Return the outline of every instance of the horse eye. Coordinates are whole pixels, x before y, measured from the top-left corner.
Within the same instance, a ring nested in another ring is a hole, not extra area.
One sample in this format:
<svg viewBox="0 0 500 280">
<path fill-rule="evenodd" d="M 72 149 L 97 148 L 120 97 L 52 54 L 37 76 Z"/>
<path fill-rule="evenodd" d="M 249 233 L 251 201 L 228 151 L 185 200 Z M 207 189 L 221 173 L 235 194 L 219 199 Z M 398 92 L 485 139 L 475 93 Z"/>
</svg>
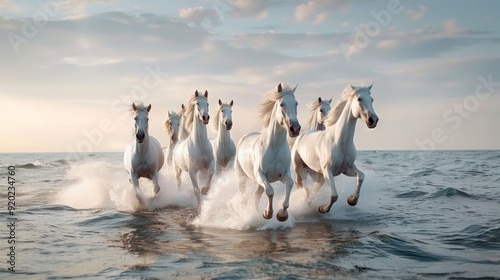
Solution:
<svg viewBox="0 0 500 280">
<path fill-rule="evenodd" d="M 146 121 L 149 121 L 149 118 L 146 118 Z"/>
<path fill-rule="evenodd" d="M 280 107 L 284 107 L 284 104 L 282 103 L 281 102 Z"/>
<path fill-rule="evenodd" d="M 134 117 L 134 120 L 137 121 L 137 117 Z"/>
<path fill-rule="evenodd" d="M 356 99 L 361 102 L 363 100 L 360 98 Z"/>
</svg>

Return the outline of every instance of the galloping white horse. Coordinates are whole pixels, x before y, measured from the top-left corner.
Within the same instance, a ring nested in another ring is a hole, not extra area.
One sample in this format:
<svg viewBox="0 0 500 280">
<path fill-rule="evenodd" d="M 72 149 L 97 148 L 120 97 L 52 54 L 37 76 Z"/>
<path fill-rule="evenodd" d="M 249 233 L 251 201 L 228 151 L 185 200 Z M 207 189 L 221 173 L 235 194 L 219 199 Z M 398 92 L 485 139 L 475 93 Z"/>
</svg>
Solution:
<svg viewBox="0 0 500 280">
<path fill-rule="evenodd" d="M 164 122 L 164 129 L 166 130 L 168 137 L 168 144 L 166 148 L 167 156 L 166 162 L 169 167 L 172 166 L 172 160 L 173 150 L 179 139 L 180 118 L 179 117 L 177 113 L 173 111 L 168 111 L 166 118 Z"/>
<path fill-rule="evenodd" d="M 303 187 L 302 169 L 308 169 L 316 173 L 316 182 L 313 191 L 314 194 L 318 191 L 327 179 L 330 184 L 331 190 L 331 196 L 329 204 L 319 206 L 319 213 L 328 213 L 334 202 L 339 198 L 335 187 L 334 178 L 342 173 L 350 177 L 357 176 L 357 184 L 355 192 L 347 199 L 349 205 L 353 206 L 357 204 L 361 186 L 365 176 L 356 166 L 354 162 L 356 157 L 356 149 L 353 141 L 356 123 L 357 119 L 361 118 L 370 129 L 375 128 L 379 120 L 372 106 L 373 99 L 370 91 L 373 85 L 367 86 L 357 86 L 349 85 L 343 92 L 341 99 L 329 113 L 325 120 L 326 130 L 322 131 L 308 131 L 298 137 L 292 149 L 292 159 L 294 170 L 297 176 L 296 181 L 298 189 Z M 307 200 L 309 195 L 308 190 L 305 188 Z"/>
<path fill-rule="evenodd" d="M 270 183 L 277 181 L 283 182 L 286 186 L 286 195 L 283 204 L 283 208 L 279 210 L 276 216 L 279 221 L 286 221 L 288 217 L 289 198 L 293 183 L 291 176 L 290 166 L 291 162 L 290 151 L 286 138 L 287 133 L 292 137 L 299 135 L 300 129 L 300 125 L 297 118 L 297 104 L 294 94 L 297 87 L 292 89 L 287 85 L 280 83 L 276 89 L 266 94 L 260 106 L 260 112 L 263 123 L 263 129 L 261 133 L 251 133 L 244 136 L 239 140 L 235 163 L 235 167 L 237 174 L 239 187 L 241 192 L 245 193 L 245 186 L 248 179 L 256 180 L 259 186 L 255 193 L 255 205 L 258 209 L 258 204 L 263 193 L 265 191 L 269 199 L 267 209 L 263 213 L 264 219 L 270 219 L 273 214 L 273 201 L 274 191 Z"/>
<path fill-rule="evenodd" d="M 215 174 L 218 175 L 229 167 L 232 167 L 234 164 L 234 160 L 236 152 L 236 147 L 233 140 L 231 138 L 230 131 L 232 127 L 233 123 L 232 118 L 232 112 L 233 100 L 229 103 L 223 103 L 219 98 L 218 104 L 219 104 L 214 120 L 214 128 L 218 131 L 217 136 L 213 142 L 213 148 L 215 164 Z"/>
<path fill-rule="evenodd" d="M 176 173 L 177 185 L 181 187 L 181 175 L 182 171 L 188 172 L 193 185 L 194 193 L 197 199 L 199 207 L 201 203 L 200 190 L 198 184 L 197 175 L 198 171 L 208 171 L 208 179 L 207 186 L 202 189 L 201 193 L 205 195 L 208 193 L 214 171 L 214 160 L 212 147 L 208 139 L 206 126 L 209 121 L 209 114 L 208 93 L 206 90 L 204 95 L 200 95 L 197 90 L 189 99 L 187 104 L 186 113 L 187 118 L 186 123 L 186 128 L 191 131 L 188 138 L 178 143 L 174 149 L 173 165 Z"/>
<path fill-rule="evenodd" d="M 179 141 L 185 140 L 189 135 L 189 131 L 186 128 L 186 118 L 187 120 L 186 113 L 186 109 L 184 104 L 181 104 L 181 108 L 178 113 L 178 115 L 180 118 L 180 128 Z"/>
<path fill-rule="evenodd" d="M 138 178 L 143 177 L 153 180 L 154 185 L 154 191 L 156 195 L 160 191 L 160 187 L 158 183 L 158 172 L 162 167 L 164 163 L 164 155 L 160 143 L 153 137 L 148 135 L 148 114 L 152 106 L 145 107 L 141 102 L 137 105 L 133 102 L 132 107 L 134 112 L 135 128 L 135 138 L 126 148 L 124 155 L 124 164 L 125 168 L 131 177 L 131 181 L 135 189 L 138 200 L 142 202 L 142 200 L 138 194 L 139 183 Z"/>
</svg>

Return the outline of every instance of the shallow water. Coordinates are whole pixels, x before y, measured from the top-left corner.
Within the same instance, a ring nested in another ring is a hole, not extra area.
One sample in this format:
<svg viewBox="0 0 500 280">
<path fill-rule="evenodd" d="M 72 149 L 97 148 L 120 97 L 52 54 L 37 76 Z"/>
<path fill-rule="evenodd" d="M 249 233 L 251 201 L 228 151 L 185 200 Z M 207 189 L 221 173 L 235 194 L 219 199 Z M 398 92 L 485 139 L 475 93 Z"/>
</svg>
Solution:
<svg viewBox="0 0 500 280">
<path fill-rule="evenodd" d="M 162 191 L 157 199 L 147 199 L 146 209 L 140 209 L 122 164 L 122 153 L 89 154 L 79 157 L 69 154 L 0 154 L 0 173 L 6 174 L 8 165 L 16 165 L 16 274 L 7 271 L 7 237 L 1 244 L 1 278 L 7 276 L 18 279 L 64 278 L 171 279 L 303 279 L 360 278 L 434 279 L 500 277 L 500 151 L 385 152 L 362 151 L 358 153 L 357 165 L 366 175 L 358 205 L 354 207 L 347 206 L 346 198 L 354 191 L 355 179 L 341 176 L 335 178 L 340 197 L 327 215 L 318 214 L 317 208 L 328 201 L 331 190 L 325 185 L 308 205 L 301 190 L 292 190 L 289 221 L 280 224 L 276 219 L 264 220 L 261 215 L 267 201 L 263 196 L 258 213 L 250 205 L 243 205 L 234 174 L 229 173 L 215 181 L 200 210 L 196 211 L 196 202 L 189 179 L 184 175 L 183 186 L 178 190 L 170 172 L 164 168 L 160 177 Z M 284 188 L 278 183 L 275 187 L 274 209 L 279 209 L 283 199 Z M 1 191 L 2 211 L 0 219 L 6 221 L 7 192 Z M 152 196 L 152 183 L 141 179 L 141 187 L 146 197 Z M 2 190 L 6 190 L 7 183 L 5 177 L 0 183 Z M 5 227 L 0 231 L 4 237 L 9 233 Z M 255 190 L 249 188 L 248 196 Z"/>
</svg>

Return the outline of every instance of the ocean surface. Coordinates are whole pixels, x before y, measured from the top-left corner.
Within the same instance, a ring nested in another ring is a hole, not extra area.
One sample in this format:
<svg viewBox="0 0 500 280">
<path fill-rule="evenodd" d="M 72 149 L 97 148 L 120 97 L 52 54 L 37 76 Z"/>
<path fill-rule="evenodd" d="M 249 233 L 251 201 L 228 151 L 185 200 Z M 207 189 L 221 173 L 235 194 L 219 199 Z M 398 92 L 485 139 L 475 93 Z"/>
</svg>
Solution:
<svg viewBox="0 0 500 280">
<path fill-rule="evenodd" d="M 161 193 L 153 200 L 152 182 L 140 179 L 141 189 L 147 201 L 145 209 L 140 207 L 122 164 L 122 153 L 69 154 L 59 153 L 21 154 L 0 154 L 0 198 L 1 210 L 0 279 L 342 279 L 500 279 L 500 151 L 358 151 L 357 165 L 366 175 L 358 205 L 352 208 L 345 200 L 355 189 L 356 179 L 343 176 L 335 178 L 340 197 L 327 215 L 318 214 L 318 206 L 329 201 L 330 189 L 325 185 L 309 204 L 304 200 L 304 191 L 294 188 L 291 196 L 288 221 L 264 220 L 261 215 L 268 200 L 264 195 L 256 212 L 252 203 L 243 206 L 234 171 L 215 179 L 200 209 L 196 210 L 196 201 L 188 176 L 184 174 L 182 187 L 178 189 L 170 170 L 162 169 L 160 177 Z M 15 166 L 15 211 L 11 217 L 8 210 L 8 166 Z M 9 272 L 10 235 L 8 224 L 15 217 L 15 272 Z M 275 183 L 274 213 L 281 207 L 285 190 L 281 183 Z M 248 196 L 253 197 L 254 188 L 248 187 Z"/>
</svg>

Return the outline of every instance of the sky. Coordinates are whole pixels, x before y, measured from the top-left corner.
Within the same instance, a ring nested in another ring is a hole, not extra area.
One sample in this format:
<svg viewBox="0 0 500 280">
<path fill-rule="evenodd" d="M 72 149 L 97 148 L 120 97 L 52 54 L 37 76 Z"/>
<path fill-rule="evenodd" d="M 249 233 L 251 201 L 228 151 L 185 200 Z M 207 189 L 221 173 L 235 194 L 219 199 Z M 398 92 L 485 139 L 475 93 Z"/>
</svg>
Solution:
<svg viewBox="0 0 500 280">
<path fill-rule="evenodd" d="M 246 0 L 121 1 L 105 0 L 80 1 L 56 0 L 28 1 L 0 0 L 0 98 L 2 102 L 0 134 L 0 152 L 121 152 L 133 138 L 132 118 L 128 111 L 134 100 L 153 105 L 150 114 L 150 133 L 165 147 L 168 139 L 162 125 L 168 110 L 177 110 L 195 90 L 208 90 L 212 116 L 219 98 L 225 102 L 234 100 L 232 138 L 236 143 L 244 134 L 261 129 L 258 113 L 258 104 L 264 94 L 283 82 L 293 87 L 297 84 L 298 118 L 305 130 L 310 112 L 306 105 L 319 97 L 339 100 L 342 90 L 350 84 L 373 84 L 373 106 L 380 119 L 377 128 L 369 129 L 358 121 L 354 140 L 358 150 L 433 150 L 500 149 L 500 131 L 498 121 L 500 98 L 500 1 L 414 1 L 380 0 L 367 1 L 323 0 L 254 1 Z M 211 126 L 208 137 L 214 138 L 216 133 Z"/>
</svg>

